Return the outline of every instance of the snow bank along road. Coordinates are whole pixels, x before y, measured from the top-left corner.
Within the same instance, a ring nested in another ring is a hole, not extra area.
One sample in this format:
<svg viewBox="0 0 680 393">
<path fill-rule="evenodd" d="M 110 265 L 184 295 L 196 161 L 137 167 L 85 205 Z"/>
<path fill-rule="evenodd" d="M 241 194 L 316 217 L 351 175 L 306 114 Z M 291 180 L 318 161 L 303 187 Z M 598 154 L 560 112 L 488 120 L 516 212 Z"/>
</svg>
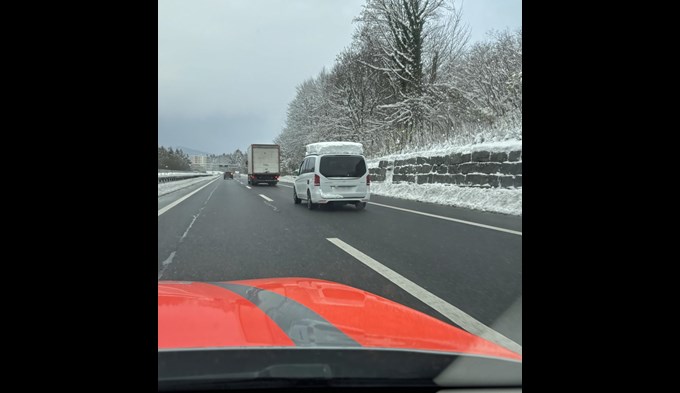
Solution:
<svg viewBox="0 0 680 393">
<path fill-rule="evenodd" d="M 521 353 L 522 241 L 522 217 L 496 214 L 371 195 L 371 202 L 364 211 L 356 211 L 353 206 L 307 210 L 304 204 L 293 205 L 292 184 L 280 182 L 278 186 L 247 186 L 245 179 L 224 180 L 219 176 L 159 197 L 158 208 L 158 280 L 221 281 L 273 277 L 309 277 L 336 281 L 375 293 L 472 332 Z"/>
</svg>

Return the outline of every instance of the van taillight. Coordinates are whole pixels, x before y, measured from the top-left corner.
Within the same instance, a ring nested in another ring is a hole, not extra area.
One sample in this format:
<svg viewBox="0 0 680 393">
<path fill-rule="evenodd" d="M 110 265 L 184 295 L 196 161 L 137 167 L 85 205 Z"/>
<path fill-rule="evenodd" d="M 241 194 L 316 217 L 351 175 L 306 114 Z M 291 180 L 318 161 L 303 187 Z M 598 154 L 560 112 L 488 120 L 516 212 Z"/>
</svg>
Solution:
<svg viewBox="0 0 680 393">
<path fill-rule="evenodd" d="M 370 186 L 370 176 L 368 173 L 366 176 L 366 185 L 369 186 Z"/>
<path fill-rule="evenodd" d="M 320 176 L 316 174 L 314 176 L 314 186 L 320 186 Z"/>
</svg>

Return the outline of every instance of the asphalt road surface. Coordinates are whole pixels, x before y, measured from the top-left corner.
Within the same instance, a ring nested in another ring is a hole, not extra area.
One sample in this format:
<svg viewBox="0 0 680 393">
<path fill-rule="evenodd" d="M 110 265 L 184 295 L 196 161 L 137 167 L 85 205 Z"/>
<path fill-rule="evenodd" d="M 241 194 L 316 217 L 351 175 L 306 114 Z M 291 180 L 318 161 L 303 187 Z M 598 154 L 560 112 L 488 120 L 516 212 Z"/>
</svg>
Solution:
<svg viewBox="0 0 680 393">
<path fill-rule="evenodd" d="M 518 217 L 377 196 L 373 194 L 367 208 L 359 212 L 352 206 L 308 210 L 305 204 L 294 205 L 292 184 L 280 182 L 278 186 L 247 186 L 245 178 L 225 179 L 218 177 L 158 198 L 158 280 L 223 281 L 273 277 L 308 277 L 334 281 L 369 291 L 480 335 L 521 353 L 522 239 L 522 218 Z"/>
</svg>

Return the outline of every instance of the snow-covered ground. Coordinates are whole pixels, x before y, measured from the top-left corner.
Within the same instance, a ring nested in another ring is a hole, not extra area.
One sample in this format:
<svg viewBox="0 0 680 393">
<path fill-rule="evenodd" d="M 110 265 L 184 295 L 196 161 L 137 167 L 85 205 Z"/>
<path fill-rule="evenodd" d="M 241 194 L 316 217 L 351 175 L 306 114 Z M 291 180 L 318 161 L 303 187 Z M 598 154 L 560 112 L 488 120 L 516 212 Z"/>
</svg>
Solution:
<svg viewBox="0 0 680 393">
<path fill-rule="evenodd" d="M 504 189 L 496 188 L 486 189 L 471 187 L 463 187 L 447 184 L 414 184 L 410 183 L 390 184 L 379 182 L 371 182 L 371 193 L 377 195 L 424 202 L 461 207 L 485 211 L 516 215 L 522 215 L 522 189 Z M 294 176 L 281 176 L 280 181 L 290 183 L 294 181 Z"/>
<path fill-rule="evenodd" d="M 159 178 L 164 177 L 184 177 L 195 176 L 197 172 L 183 171 L 165 171 L 163 172 L 158 172 L 158 176 Z"/>
<path fill-rule="evenodd" d="M 471 187 L 463 187 L 447 184 L 417 184 L 409 183 L 391 184 L 371 182 L 371 194 L 404 199 L 440 204 L 514 215 L 522 215 L 522 189 L 510 189 L 492 188 L 486 189 Z"/>
<path fill-rule="evenodd" d="M 372 182 L 371 187 L 372 194 L 404 199 L 420 201 L 514 215 L 522 215 L 522 189 L 461 187 L 448 184 L 421 184 L 405 183 L 393 184 L 389 182 Z M 387 161 L 402 160 L 417 157 L 424 157 L 443 156 L 456 153 L 469 153 L 477 151 L 506 152 L 522 150 L 522 140 L 511 139 L 503 141 L 463 145 L 442 144 L 428 149 L 401 153 L 367 159 L 367 167 L 372 168 L 377 167 L 380 161 Z"/>
<path fill-rule="evenodd" d="M 158 197 L 178 190 L 189 186 L 198 183 L 205 182 L 215 179 L 213 178 L 218 177 L 221 175 L 214 175 L 216 176 L 194 178 L 190 179 L 174 181 L 173 182 L 163 183 L 158 184 Z"/>
</svg>

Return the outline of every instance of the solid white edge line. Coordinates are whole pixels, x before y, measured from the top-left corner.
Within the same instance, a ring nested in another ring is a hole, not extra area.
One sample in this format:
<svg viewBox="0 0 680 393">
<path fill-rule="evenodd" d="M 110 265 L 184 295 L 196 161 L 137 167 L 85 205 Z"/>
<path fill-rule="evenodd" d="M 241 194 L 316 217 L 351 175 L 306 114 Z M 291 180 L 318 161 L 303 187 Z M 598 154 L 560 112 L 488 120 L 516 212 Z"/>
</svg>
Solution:
<svg viewBox="0 0 680 393">
<path fill-rule="evenodd" d="M 264 199 L 269 202 L 273 202 L 273 199 L 270 198 L 262 194 L 257 194 Z"/>
<path fill-rule="evenodd" d="M 461 310 L 416 284 L 410 280 L 353 247 L 338 238 L 326 238 L 332 243 L 378 273 L 426 304 L 467 331 L 478 336 L 502 346 L 518 354 L 522 354 L 522 347 L 517 343 L 488 327 Z"/>
<path fill-rule="evenodd" d="M 204 188 L 211 184 L 218 179 L 216 178 L 203 186 L 186 195 L 179 199 L 173 202 L 158 210 L 158 216 L 162 215 L 163 214 L 183 201 L 187 199 Z"/>
<path fill-rule="evenodd" d="M 251 187 L 246 185 L 245 187 L 248 189 L 251 189 Z"/>
<path fill-rule="evenodd" d="M 517 235 L 522 236 L 522 232 L 503 228 L 488 225 L 469 221 L 447 217 L 429 213 L 427 213 L 409 209 L 373 202 L 367 202 L 370 204 L 393 209 L 422 215 L 465 224 L 494 230 L 513 234 Z"/>
</svg>

